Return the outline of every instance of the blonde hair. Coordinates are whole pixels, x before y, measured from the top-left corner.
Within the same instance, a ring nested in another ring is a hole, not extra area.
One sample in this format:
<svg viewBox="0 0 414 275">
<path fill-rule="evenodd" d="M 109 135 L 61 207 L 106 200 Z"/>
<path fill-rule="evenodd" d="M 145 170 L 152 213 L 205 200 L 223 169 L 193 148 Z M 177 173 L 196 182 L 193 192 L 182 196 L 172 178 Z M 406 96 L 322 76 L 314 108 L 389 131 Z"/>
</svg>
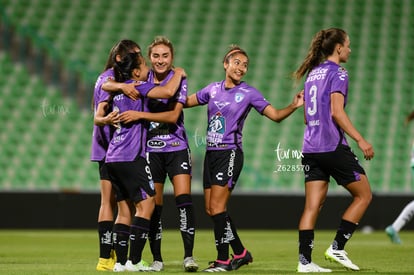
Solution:
<svg viewBox="0 0 414 275">
<path fill-rule="evenodd" d="M 167 46 L 170 49 L 172 57 L 174 57 L 174 48 L 172 43 L 167 37 L 163 36 L 156 36 L 149 46 L 148 47 L 148 57 L 150 58 L 151 56 L 152 48 L 158 45 L 163 45 Z"/>
</svg>

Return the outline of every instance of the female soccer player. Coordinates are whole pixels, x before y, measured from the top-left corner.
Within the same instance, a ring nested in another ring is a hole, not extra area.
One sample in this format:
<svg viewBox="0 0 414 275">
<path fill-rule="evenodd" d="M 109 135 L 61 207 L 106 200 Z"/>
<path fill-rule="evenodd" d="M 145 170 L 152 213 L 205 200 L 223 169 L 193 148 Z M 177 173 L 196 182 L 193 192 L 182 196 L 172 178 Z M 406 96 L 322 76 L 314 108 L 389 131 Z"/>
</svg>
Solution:
<svg viewBox="0 0 414 275">
<path fill-rule="evenodd" d="M 297 94 L 290 105 L 280 110 L 275 109 L 263 96 L 259 91 L 242 80 L 248 69 L 249 59 L 247 53 L 235 44 L 224 56 L 223 63 L 225 74 L 225 80 L 210 84 L 196 93 L 188 97 L 186 107 L 208 104 L 207 150 L 204 162 L 204 192 L 206 213 L 212 218 L 214 225 L 214 233 L 217 252 L 217 258 L 204 272 L 218 272 L 234 270 L 253 261 L 252 255 L 243 245 L 239 237 L 235 226 L 227 210 L 227 203 L 239 177 L 243 164 L 242 133 L 245 120 L 251 108 L 263 115 L 276 122 L 280 122 L 291 114 L 303 104 L 303 92 Z M 234 253 L 233 259 L 229 259 L 229 243 Z"/>
<path fill-rule="evenodd" d="M 147 129 L 146 123 L 142 121 L 131 123 L 119 123 L 108 148 L 106 160 L 110 177 L 115 190 L 118 204 L 118 215 L 114 227 L 114 242 L 117 260 L 113 270 L 117 272 L 124 271 L 150 271 L 151 269 L 143 265 L 141 258 L 149 230 L 150 220 L 154 207 L 154 198 L 155 192 L 151 172 L 145 157 L 145 148 Z M 127 110 L 148 111 L 147 102 L 147 97 L 150 93 L 157 98 L 169 97 L 173 95 L 181 82 L 181 78 L 186 75 L 183 70 L 177 68 L 174 75 L 166 85 L 157 87 L 149 82 L 141 82 L 136 87 L 140 95 L 139 99 L 133 100 L 121 93 L 115 94 L 113 98 L 113 108 L 121 114 Z M 146 80 L 149 70 L 143 57 L 138 53 L 129 53 L 118 58 L 121 60 L 114 63 L 115 80 L 119 83 L 127 79 L 127 83 Z M 128 203 L 129 199 L 135 207 L 135 214 L 131 221 L 131 213 Z M 129 245 L 130 249 L 129 260 L 127 257 Z"/>
<path fill-rule="evenodd" d="M 344 249 L 345 244 L 351 237 L 372 199 L 372 195 L 369 183 L 364 170 L 348 145 L 345 133 L 356 141 L 364 156 L 368 161 L 374 157 L 373 147 L 365 140 L 352 124 L 344 109 L 347 102 L 348 92 L 348 75 L 346 70 L 338 64 L 348 61 L 351 51 L 349 37 L 345 31 L 337 28 L 332 28 L 318 31 L 312 40 L 308 54 L 302 64 L 293 74 L 297 81 L 307 74 L 304 86 L 304 111 L 306 127 L 304 135 L 302 164 L 310 169 L 305 169 L 305 205 L 299 224 L 299 263 L 296 271 L 305 273 L 312 272 L 331 272 L 330 269 L 323 268 L 312 262 L 311 254 L 314 243 L 314 229 L 317 218 L 327 195 L 329 181 L 331 176 L 353 196 L 353 200 L 342 216 L 335 238 L 325 253 L 326 258 L 339 263 L 351 270 L 359 270 L 358 266 L 352 263 Z"/>
<path fill-rule="evenodd" d="M 162 225 L 161 216 L 163 205 L 163 192 L 165 180 L 167 175 L 172 182 L 177 210 L 177 217 L 184 247 L 183 267 L 186 272 L 197 272 L 198 266 L 193 257 L 193 253 L 195 233 L 195 224 L 194 213 L 191 194 L 191 157 L 184 125 L 184 115 L 182 110 L 187 98 L 187 80 L 183 79 L 181 84 L 173 98 L 167 99 L 154 99 L 150 100 L 150 111 L 156 113 L 168 111 L 174 111 L 176 119 L 173 123 L 167 123 L 151 122 L 147 140 L 147 146 L 148 158 L 154 180 L 156 193 L 155 198 L 155 209 L 151 221 L 151 228 L 149 236 L 149 241 L 154 260 L 151 266 L 153 270 L 160 271 L 164 268 L 161 253 Z M 163 85 L 172 77 L 174 73 L 172 69 L 173 65 L 174 52 L 173 45 L 167 37 L 159 36 L 154 39 L 148 48 L 148 56 L 152 64 L 152 68 L 149 73 L 148 82 L 158 85 Z"/>
<path fill-rule="evenodd" d="M 414 215 L 414 199 L 405 206 L 393 223 L 386 227 L 385 231 L 388 236 L 393 243 L 397 244 L 401 244 L 401 240 L 398 233 L 407 224 L 413 219 Z M 411 163 L 412 177 L 411 179 L 414 183 L 414 141 L 412 147 Z M 407 124 L 414 119 L 414 111 L 407 116 L 405 120 L 405 124 Z"/>
<path fill-rule="evenodd" d="M 191 157 L 184 125 L 184 115 L 182 111 L 187 98 L 187 81 L 185 77 L 172 98 L 166 99 L 152 98 L 149 102 L 150 112 L 126 111 L 120 117 L 121 121 L 127 123 L 142 119 L 151 120 L 147 141 L 148 160 L 154 181 L 156 193 L 155 198 L 155 208 L 152 216 L 149 237 L 150 246 L 153 256 L 152 271 L 162 271 L 164 267 L 161 251 L 162 228 L 161 217 L 163 205 L 163 193 L 164 185 L 167 173 L 172 183 L 178 212 L 177 217 L 180 223 L 180 229 L 184 246 L 184 256 L 183 267 L 186 272 L 197 272 L 198 266 L 193 257 L 194 240 L 195 234 L 194 213 L 191 195 Z M 174 75 L 172 67 L 174 51 L 172 43 L 166 37 L 160 36 L 155 38 L 149 47 L 148 54 L 152 64 L 152 68 L 147 81 L 157 86 L 165 85 Z M 113 90 L 120 88 L 108 85 L 104 87 Z M 113 82 L 109 85 L 120 85 Z"/>
<path fill-rule="evenodd" d="M 140 52 L 140 48 L 138 44 L 131 40 L 120 40 L 111 50 L 103 72 L 98 78 L 95 84 L 93 99 L 94 117 L 94 122 L 91 151 L 91 161 L 98 162 L 99 167 L 101 199 L 98 217 L 99 252 L 99 260 L 96 269 L 99 271 L 112 270 L 115 263 L 115 256 L 113 250 L 112 233 L 114 214 L 115 200 L 105 161 L 106 152 L 113 133 L 111 126 L 117 119 L 117 112 L 113 112 L 111 106 L 111 96 L 101 88 L 107 81 L 114 78 L 113 64 L 115 55 L 124 55 L 129 52 Z M 122 85 L 117 87 L 127 95 L 130 87 L 136 91 L 134 86 Z"/>
</svg>

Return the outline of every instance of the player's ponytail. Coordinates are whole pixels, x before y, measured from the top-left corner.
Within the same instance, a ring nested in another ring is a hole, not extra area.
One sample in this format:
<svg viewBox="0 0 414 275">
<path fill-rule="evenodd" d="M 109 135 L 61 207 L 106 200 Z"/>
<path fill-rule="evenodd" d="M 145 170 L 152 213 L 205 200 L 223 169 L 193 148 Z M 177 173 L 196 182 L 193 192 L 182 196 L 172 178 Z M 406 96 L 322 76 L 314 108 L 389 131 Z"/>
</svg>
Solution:
<svg viewBox="0 0 414 275">
<path fill-rule="evenodd" d="M 328 28 L 330 29 L 322 30 L 316 33 L 311 42 L 307 55 L 304 60 L 300 67 L 293 73 L 293 77 L 297 82 L 305 75 L 315 67 L 325 60 L 328 56 L 332 54 L 335 48 L 336 44 L 344 44 L 346 37 L 346 33 L 344 30 L 336 28 Z"/>
</svg>

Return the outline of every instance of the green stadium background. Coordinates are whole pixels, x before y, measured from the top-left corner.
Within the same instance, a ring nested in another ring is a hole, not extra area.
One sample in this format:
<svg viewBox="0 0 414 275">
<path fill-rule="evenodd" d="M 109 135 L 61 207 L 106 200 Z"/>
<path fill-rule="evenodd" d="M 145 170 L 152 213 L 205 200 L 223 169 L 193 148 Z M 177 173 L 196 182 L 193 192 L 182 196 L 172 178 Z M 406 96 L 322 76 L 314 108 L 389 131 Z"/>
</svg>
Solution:
<svg viewBox="0 0 414 275">
<path fill-rule="evenodd" d="M 336 26 L 344 29 L 350 34 L 352 53 L 349 62 L 345 65 L 350 75 L 349 115 L 358 129 L 374 145 L 375 157 L 371 162 L 361 161 L 367 172 L 374 191 L 378 194 L 406 194 L 414 192 L 409 167 L 414 126 L 404 126 L 404 117 L 414 109 L 413 80 L 414 66 L 414 6 L 411 0 L 359 0 L 337 1 L 315 0 L 192 0 L 113 1 L 103 0 L 0 0 L 0 120 L 2 128 L 0 132 L 0 192 L 100 192 L 97 165 L 89 161 L 92 124 L 90 105 L 95 80 L 103 68 L 110 48 L 119 40 L 125 38 L 137 41 L 144 50 L 156 35 L 166 35 L 175 45 L 175 65 L 184 67 L 188 75 L 189 91 L 193 93 L 211 82 L 223 79 L 222 58 L 230 44 L 238 44 L 248 52 L 250 59 L 249 71 L 245 80 L 259 89 L 277 109 L 289 104 L 300 85 L 296 87 L 289 77 L 306 55 L 311 38 L 320 29 Z M 283 171 L 301 163 L 298 157 L 304 128 L 302 110 L 298 111 L 280 124 L 276 124 L 259 115 L 253 110 L 246 122 L 244 133 L 245 164 L 237 189 L 238 193 L 303 194 L 303 174 L 299 171 Z M 185 109 L 185 122 L 193 157 L 193 192 L 201 192 L 201 170 L 204 153 L 206 121 L 206 107 Z M 342 190 L 332 183 L 331 192 L 342 194 Z M 362 159 L 355 143 L 351 142 L 356 154 Z"/>
</svg>

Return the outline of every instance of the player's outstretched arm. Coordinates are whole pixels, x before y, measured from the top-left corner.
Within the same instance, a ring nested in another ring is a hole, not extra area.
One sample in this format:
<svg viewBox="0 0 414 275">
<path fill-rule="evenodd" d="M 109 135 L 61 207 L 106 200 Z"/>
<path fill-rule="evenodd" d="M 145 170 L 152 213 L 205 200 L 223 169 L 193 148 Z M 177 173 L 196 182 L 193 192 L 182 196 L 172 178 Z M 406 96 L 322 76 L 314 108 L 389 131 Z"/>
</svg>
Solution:
<svg viewBox="0 0 414 275">
<path fill-rule="evenodd" d="M 296 110 L 303 105 L 303 91 L 301 91 L 294 96 L 292 103 L 288 105 L 288 106 L 282 109 L 277 109 L 275 108 L 271 105 L 269 105 L 264 109 L 263 114 L 264 115 L 270 119 L 278 123 L 282 121 L 289 116 Z"/>
</svg>

